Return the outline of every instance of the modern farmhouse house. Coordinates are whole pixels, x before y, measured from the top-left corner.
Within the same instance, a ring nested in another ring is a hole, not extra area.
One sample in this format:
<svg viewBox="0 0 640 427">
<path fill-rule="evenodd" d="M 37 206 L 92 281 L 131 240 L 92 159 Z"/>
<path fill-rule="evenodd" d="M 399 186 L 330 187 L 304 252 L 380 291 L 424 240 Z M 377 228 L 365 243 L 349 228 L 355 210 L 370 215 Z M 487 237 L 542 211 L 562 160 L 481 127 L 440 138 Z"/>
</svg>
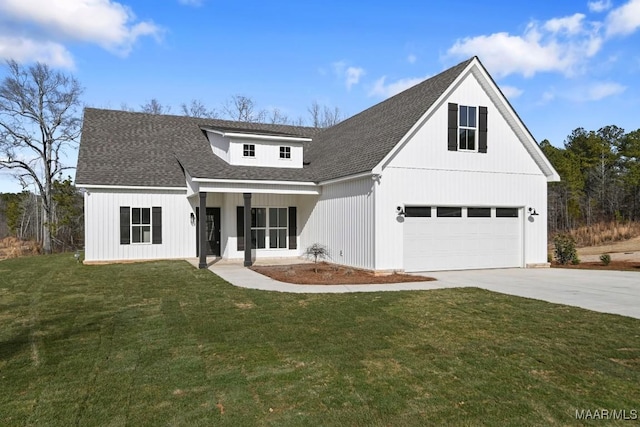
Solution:
<svg viewBox="0 0 640 427">
<path fill-rule="evenodd" d="M 314 242 L 327 246 L 335 263 L 379 271 L 403 270 L 408 272 L 459 269 L 539 266 L 547 263 L 547 183 L 560 179 L 528 130 L 476 56 L 327 129 L 261 124 L 86 108 L 76 176 L 77 186 L 85 190 L 85 262 L 201 257 L 199 266 L 206 267 L 206 255 L 242 260 L 249 266 L 255 258 L 298 257 Z"/>
</svg>

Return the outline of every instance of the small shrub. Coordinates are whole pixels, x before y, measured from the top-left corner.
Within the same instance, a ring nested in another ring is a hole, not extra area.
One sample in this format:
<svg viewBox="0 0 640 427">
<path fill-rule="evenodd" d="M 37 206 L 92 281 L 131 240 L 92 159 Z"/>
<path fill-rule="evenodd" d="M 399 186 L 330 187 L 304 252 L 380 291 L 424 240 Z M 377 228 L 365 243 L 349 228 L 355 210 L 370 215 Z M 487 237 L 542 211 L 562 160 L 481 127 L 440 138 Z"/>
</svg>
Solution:
<svg viewBox="0 0 640 427">
<path fill-rule="evenodd" d="M 554 237 L 554 253 L 556 259 L 559 264 L 565 265 L 571 262 L 573 264 L 577 264 L 580 262 L 576 252 L 575 244 L 574 240 L 570 235 L 560 234 Z"/>
<path fill-rule="evenodd" d="M 315 243 L 305 249 L 304 255 L 308 258 L 313 258 L 314 264 L 318 265 L 317 264 L 318 259 L 327 260 L 325 259 L 330 258 L 329 251 L 326 246 L 322 245 L 318 243 Z M 316 274 L 317 272 L 317 266 L 313 268 Z"/>
<path fill-rule="evenodd" d="M 602 254 L 599 258 L 603 264 L 604 265 L 606 266 L 610 264 L 611 260 L 611 256 L 608 254 Z"/>
</svg>

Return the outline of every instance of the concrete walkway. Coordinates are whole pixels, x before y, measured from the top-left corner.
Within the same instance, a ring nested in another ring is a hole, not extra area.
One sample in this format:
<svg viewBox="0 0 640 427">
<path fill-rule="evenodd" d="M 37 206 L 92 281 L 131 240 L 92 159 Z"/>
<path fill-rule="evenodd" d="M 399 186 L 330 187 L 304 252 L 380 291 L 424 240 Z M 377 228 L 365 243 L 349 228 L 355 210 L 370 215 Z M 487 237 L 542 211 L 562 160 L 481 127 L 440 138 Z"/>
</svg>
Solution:
<svg viewBox="0 0 640 427">
<path fill-rule="evenodd" d="M 432 272 L 420 274 L 436 278 L 437 281 L 390 284 L 344 285 L 296 285 L 277 281 L 243 267 L 241 263 L 229 262 L 209 263 L 209 270 L 235 286 L 268 291 L 299 293 L 335 293 L 425 290 L 462 287 L 476 287 L 501 293 L 579 307 L 595 311 L 623 315 L 640 319 L 640 272 L 564 269 L 508 269 Z M 198 260 L 189 260 L 196 267 Z"/>
</svg>

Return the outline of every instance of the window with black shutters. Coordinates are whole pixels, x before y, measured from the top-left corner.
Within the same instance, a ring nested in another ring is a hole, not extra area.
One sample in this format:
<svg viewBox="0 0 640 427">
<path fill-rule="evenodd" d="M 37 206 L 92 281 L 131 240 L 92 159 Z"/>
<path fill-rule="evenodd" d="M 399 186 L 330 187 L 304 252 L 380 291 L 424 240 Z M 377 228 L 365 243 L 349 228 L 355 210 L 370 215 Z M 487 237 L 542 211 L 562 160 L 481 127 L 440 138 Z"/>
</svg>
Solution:
<svg viewBox="0 0 640 427">
<path fill-rule="evenodd" d="M 162 244 L 162 207 L 145 208 L 141 207 L 120 207 L 120 244 Z"/>
</svg>

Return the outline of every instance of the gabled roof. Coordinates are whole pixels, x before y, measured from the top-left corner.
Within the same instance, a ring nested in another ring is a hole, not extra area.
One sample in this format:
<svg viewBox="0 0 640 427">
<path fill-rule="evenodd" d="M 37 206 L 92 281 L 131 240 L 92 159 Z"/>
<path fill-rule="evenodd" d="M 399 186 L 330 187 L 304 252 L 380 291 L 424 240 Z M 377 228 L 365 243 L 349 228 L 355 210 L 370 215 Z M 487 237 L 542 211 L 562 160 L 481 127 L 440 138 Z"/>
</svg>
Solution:
<svg viewBox="0 0 640 427">
<path fill-rule="evenodd" d="M 392 97 L 330 128 L 326 129 L 317 135 L 306 152 L 305 159 L 312 165 L 322 165 L 316 172 L 315 177 L 318 182 L 369 171 L 381 162 L 384 158 L 465 69 L 474 58 L 471 58 Z"/>
<path fill-rule="evenodd" d="M 383 161 L 435 103 L 441 98 L 473 61 L 480 62 L 474 57 L 418 84 L 330 128 L 320 130 L 316 128 L 240 122 L 166 115 L 158 115 L 89 108 L 85 109 L 76 180 L 79 185 L 91 185 L 185 187 L 185 170 L 193 178 L 219 179 L 297 181 L 320 182 L 371 171 Z M 214 154 L 203 129 L 216 129 L 231 132 L 313 138 L 311 143 L 304 143 L 304 168 L 285 168 L 232 166 Z M 526 147 L 544 171 L 546 159 L 536 158 L 540 149 L 501 93 L 502 103 L 507 105 L 515 122 L 519 122 L 525 131 L 522 136 L 531 147 Z"/>
</svg>

